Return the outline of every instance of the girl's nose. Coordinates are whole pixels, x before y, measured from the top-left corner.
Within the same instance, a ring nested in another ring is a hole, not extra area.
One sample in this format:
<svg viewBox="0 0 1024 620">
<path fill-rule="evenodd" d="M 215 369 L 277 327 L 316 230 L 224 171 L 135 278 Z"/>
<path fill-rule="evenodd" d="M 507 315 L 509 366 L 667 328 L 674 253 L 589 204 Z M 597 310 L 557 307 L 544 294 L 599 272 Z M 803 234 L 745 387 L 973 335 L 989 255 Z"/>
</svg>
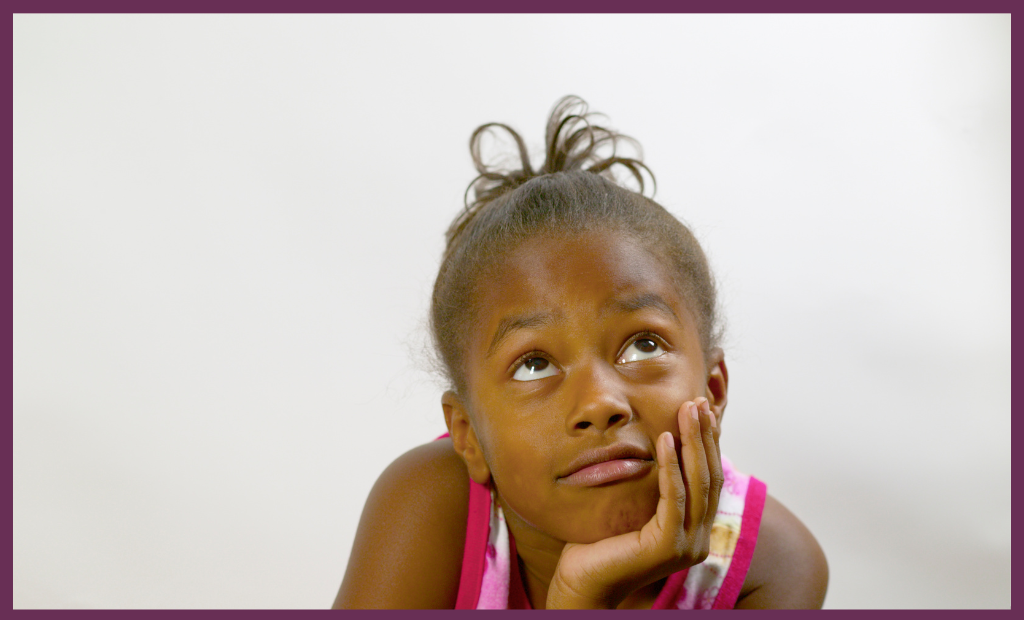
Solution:
<svg viewBox="0 0 1024 620">
<path fill-rule="evenodd" d="M 633 414 L 626 392 L 624 380 L 614 368 L 601 364 L 595 364 L 588 367 L 575 369 L 576 373 L 573 388 L 570 392 L 573 402 L 566 420 L 567 430 L 572 434 L 589 429 L 604 431 L 612 427 L 625 424 L 632 420 Z"/>
</svg>

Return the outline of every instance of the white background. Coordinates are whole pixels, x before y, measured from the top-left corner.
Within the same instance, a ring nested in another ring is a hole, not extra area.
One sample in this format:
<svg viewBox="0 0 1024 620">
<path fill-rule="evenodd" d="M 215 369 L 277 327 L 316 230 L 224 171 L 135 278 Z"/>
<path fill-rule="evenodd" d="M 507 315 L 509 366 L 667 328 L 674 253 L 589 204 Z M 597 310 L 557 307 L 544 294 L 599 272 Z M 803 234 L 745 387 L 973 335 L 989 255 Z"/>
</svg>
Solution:
<svg viewBox="0 0 1024 620">
<path fill-rule="evenodd" d="M 831 565 L 828 607 L 1010 607 L 1010 16 L 19 16 L 14 17 L 14 298 L 13 607 L 327 607 L 341 581 L 364 499 L 379 472 L 398 455 L 444 431 L 439 385 L 422 357 L 428 299 L 447 227 L 473 174 L 466 143 L 473 128 L 489 120 L 511 123 L 540 152 L 545 116 L 558 97 L 574 92 L 640 142 L 659 182 L 657 200 L 694 227 L 722 284 L 731 386 L 722 447 L 740 469 L 758 475 L 818 536 Z"/>
</svg>

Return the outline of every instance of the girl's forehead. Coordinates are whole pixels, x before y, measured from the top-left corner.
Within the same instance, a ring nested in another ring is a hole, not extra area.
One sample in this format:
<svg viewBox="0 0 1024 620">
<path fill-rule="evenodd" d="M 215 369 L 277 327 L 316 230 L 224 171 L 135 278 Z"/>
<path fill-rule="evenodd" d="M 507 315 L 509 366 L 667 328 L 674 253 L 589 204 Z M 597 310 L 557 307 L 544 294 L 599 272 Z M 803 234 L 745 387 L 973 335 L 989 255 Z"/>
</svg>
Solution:
<svg viewBox="0 0 1024 620">
<path fill-rule="evenodd" d="M 551 288 L 572 289 L 597 284 L 617 286 L 658 285 L 672 286 L 672 279 L 668 268 L 633 235 L 606 231 L 602 231 L 576 236 L 563 236 L 547 235 L 528 239 L 511 251 L 499 269 L 505 277 L 522 279 L 535 288 Z"/>
<path fill-rule="evenodd" d="M 481 285 L 479 291 L 480 322 L 485 329 L 492 328 L 507 315 L 548 311 L 597 310 L 601 307 L 643 298 L 648 302 L 670 306 L 681 320 L 689 313 L 669 266 L 651 252 L 634 235 L 607 231 L 573 236 L 547 235 L 528 239 L 512 250 Z"/>
</svg>

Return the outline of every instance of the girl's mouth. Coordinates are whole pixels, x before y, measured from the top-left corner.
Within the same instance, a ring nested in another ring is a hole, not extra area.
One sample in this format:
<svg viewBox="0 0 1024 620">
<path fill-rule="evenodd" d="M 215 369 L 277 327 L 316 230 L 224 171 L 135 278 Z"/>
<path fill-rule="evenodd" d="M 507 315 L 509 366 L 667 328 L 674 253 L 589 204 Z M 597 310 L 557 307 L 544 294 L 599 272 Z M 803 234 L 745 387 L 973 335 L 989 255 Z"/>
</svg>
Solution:
<svg viewBox="0 0 1024 620">
<path fill-rule="evenodd" d="M 558 482 L 573 486 L 590 487 L 645 476 L 655 465 L 651 453 L 642 447 L 621 443 L 610 446 L 589 450 L 579 455 L 566 469 L 565 473 L 558 477 Z"/>
<path fill-rule="evenodd" d="M 601 462 L 583 468 L 567 476 L 560 478 L 559 481 L 568 485 L 590 487 L 645 476 L 654 466 L 654 460 L 631 459 L 617 459 Z"/>
</svg>

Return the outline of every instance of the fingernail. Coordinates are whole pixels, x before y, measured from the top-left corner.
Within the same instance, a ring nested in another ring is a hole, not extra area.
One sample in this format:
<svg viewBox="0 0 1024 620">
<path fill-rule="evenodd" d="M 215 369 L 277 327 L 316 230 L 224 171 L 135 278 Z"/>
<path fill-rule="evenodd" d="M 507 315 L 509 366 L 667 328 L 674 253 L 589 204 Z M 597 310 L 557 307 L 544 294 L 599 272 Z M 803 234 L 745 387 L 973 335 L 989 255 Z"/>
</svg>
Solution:
<svg viewBox="0 0 1024 620">
<path fill-rule="evenodd" d="M 663 443 L 668 450 L 674 450 L 674 438 L 670 432 L 664 432 L 663 435 Z"/>
<path fill-rule="evenodd" d="M 716 428 L 717 426 L 716 418 L 715 413 L 709 410 L 707 413 L 710 421 L 710 424 L 712 428 Z"/>
<path fill-rule="evenodd" d="M 695 421 L 700 419 L 699 418 L 697 406 L 691 403 L 690 406 L 690 412 L 692 417 Z"/>
</svg>

